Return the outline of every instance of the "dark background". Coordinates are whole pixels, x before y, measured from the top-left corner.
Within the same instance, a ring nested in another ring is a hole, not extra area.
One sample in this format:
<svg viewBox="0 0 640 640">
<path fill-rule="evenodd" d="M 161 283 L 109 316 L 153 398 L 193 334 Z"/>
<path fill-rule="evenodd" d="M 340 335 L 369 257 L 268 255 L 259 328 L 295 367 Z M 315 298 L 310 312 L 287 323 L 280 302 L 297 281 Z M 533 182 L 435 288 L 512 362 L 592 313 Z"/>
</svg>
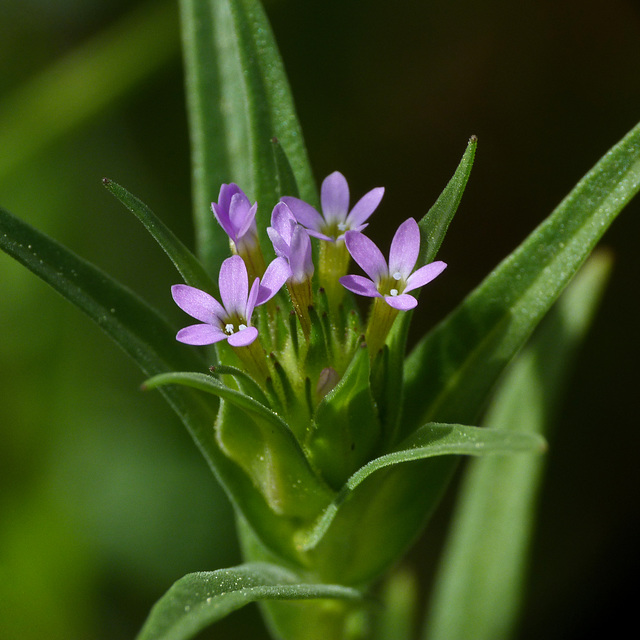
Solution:
<svg viewBox="0 0 640 640">
<path fill-rule="evenodd" d="M 318 182 L 336 168 L 348 178 L 354 199 L 375 186 L 386 186 L 385 198 L 370 227 L 371 235 L 386 249 L 393 229 L 408 216 L 421 217 L 452 175 L 471 133 L 479 137 L 476 162 L 464 200 L 439 255 L 450 267 L 429 289 L 412 326 L 417 337 L 448 312 L 553 209 L 598 158 L 640 120 L 640 10 L 635 2 L 621 0 L 402 2 L 326 0 L 272 0 L 266 4 L 282 52 Z M 0 639 L 132 638 L 152 604 L 175 579 L 190 571 L 217 568 L 239 562 L 229 509 L 184 430 L 156 395 L 140 393 L 141 373 L 98 329 L 25 270 L 0 255 L 0 432 Z M 168 61 L 52 138 L 34 134 L 27 154 L 9 135 L 14 129 L 7 104 L 29 105 L 28 87 L 58 61 L 88 44 L 145 4 L 121 0 L 5 0 L 0 7 L 0 157 L 7 161 L 0 172 L 0 204 L 68 245 L 141 293 L 178 324 L 182 319 L 167 293 L 177 277 L 151 239 L 99 183 L 103 175 L 116 179 L 149 204 L 186 242 L 191 243 L 189 157 L 181 60 L 171 37 L 167 37 Z M 614 272 L 600 311 L 577 362 L 550 452 L 532 561 L 529 595 L 519 639 L 611 636 L 612 625 L 633 620 L 629 586 L 638 569 L 638 422 L 636 416 L 640 263 L 637 250 L 639 201 L 623 213 L 602 241 L 615 255 Z M 449 495 L 430 529 L 410 557 L 423 573 L 426 591 L 453 497 Z M 267 637 L 254 627 L 258 615 L 247 608 L 203 637 Z M 58 90 L 72 114 L 78 103 L 77 89 L 61 85 Z M 100 76 L 86 79 L 109 95 L 111 88 Z M 134 53 L 121 64 L 123 73 L 140 62 Z M 34 98 L 45 115 L 52 110 Z"/>
</svg>

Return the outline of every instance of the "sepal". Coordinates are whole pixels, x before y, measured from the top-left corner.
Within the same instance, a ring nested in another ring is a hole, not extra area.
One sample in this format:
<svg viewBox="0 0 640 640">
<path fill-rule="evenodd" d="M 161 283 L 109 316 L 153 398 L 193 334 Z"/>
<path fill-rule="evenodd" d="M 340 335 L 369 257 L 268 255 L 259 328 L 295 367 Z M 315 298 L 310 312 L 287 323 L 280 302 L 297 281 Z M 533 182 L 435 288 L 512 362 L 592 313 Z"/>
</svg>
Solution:
<svg viewBox="0 0 640 640">
<path fill-rule="evenodd" d="M 349 367 L 338 384 L 326 394 L 316 409 L 307 448 L 312 464 L 319 470 L 329 485 L 337 489 L 348 479 L 351 474 L 371 458 L 378 442 L 381 431 L 376 405 L 370 389 L 369 376 L 370 371 L 368 348 L 360 347 L 355 354 Z"/>
</svg>

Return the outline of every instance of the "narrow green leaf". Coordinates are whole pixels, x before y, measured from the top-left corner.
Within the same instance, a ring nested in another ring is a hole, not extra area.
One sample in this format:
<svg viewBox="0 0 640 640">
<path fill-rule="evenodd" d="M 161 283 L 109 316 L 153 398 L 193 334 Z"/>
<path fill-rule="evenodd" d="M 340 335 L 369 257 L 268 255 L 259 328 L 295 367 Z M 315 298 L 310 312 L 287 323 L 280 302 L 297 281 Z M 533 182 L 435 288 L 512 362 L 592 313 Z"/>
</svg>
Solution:
<svg viewBox="0 0 640 640">
<path fill-rule="evenodd" d="M 536 498 L 541 484 L 544 458 L 528 457 L 523 459 L 503 458 L 477 460 L 470 462 L 465 474 L 458 504 L 435 584 L 429 614 L 423 632 L 427 640 L 446 640 L 472 637 L 479 640 L 511 637 L 521 602 L 527 564 L 526 559 L 535 519 Z M 541 324 L 530 342 L 509 368 L 493 400 L 485 421 L 491 428 L 532 433 L 546 433 L 553 421 L 574 353 L 582 340 L 598 305 L 611 265 L 610 257 L 596 253 L 586 264 Z"/>
<path fill-rule="evenodd" d="M 263 9 L 257 0 L 180 0 L 182 18 L 188 104 L 192 149 L 194 203 L 198 252 L 209 272 L 214 273 L 228 253 L 227 240 L 211 216 L 210 203 L 216 201 L 221 183 L 236 182 L 258 203 L 258 226 L 265 227 L 277 198 L 277 176 L 271 140 L 276 136 L 287 153 L 302 198 L 316 203 L 317 196 L 302 136 L 280 56 Z"/>
<path fill-rule="evenodd" d="M 453 176 L 435 203 L 419 222 L 421 241 L 421 249 L 417 266 L 421 266 L 434 260 L 447 232 L 449 226 L 459 206 L 473 166 L 477 144 L 477 136 L 472 136 L 469 140 L 466 150 Z"/>
<path fill-rule="evenodd" d="M 106 333 L 130 355 L 147 376 L 176 369 L 205 367 L 204 361 L 196 355 L 196 351 L 176 342 L 174 330 L 152 309 L 137 296 L 92 265 L 80 258 L 58 243 L 0 208 L 0 248 L 27 267 L 95 321 Z M 276 516 L 248 478 L 237 470 L 237 466 L 222 453 L 214 438 L 213 426 L 218 404 L 185 387 L 169 386 L 159 390 L 184 423 L 218 480 L 225 489 L 235 507 L 243 514 L 252 528 L 268 546 L 289 559 L 298 558 L 286 541 L 291 540 L 296 524 Z"/>
<path fill-rule="evenodd" d="M 94 266 L 80 258 L 58 243 L 0 208 L 0 248 L 20 262 L 89 316 L 123 348 L 139 365 L 145 373 L 152 374 L 178 367 L 200 368 L 204 364 L 195 351 L 185 348 L 175 341 L 175 332 L 159 314 L 132 292 L 109 277 Z"/>
<path fill-rule="evenodd" d="M 212 394 L 229 402 L 246 412 L 259 416 L 267 420 L 273 428 L 283 433 L 288 433 L 287 438 L 295 439 L 288 426 L 279 416 L 264 405 L 248 395 L 224 385 L 211 375 L 195 372 L 169 372 L 155 376 L 144 383 L 144 389 L 152 389 L 161 387 L 166 385 L 177 384 L 188 386 Z"/>
<path fill-rule="evenodd" d="M 249 127 L 250 158 L 253 177 L 253 188 L 255 197 L 262 204 L 262 212 L 258 211 L 258 221 L 264 228 L 269 221 L 272 208 L 278 200 L 278 184 L 271 145 L 272 138 L 276 137 L 289 160 L 294 173 L 301 198 L 313 202 L 318 200 L 301 128 L 296 115 L 293 101 L 281 58 L 267 17 L 259 0 L 229 0 L 246 87 Z"/>
<path fill-rule="evenodd" d="M 450 424 L 429 423 L 421 427 L 402 443 L 398 450 L 375 459 L 365 465 L 350 477 L 331 504 L 327 507 L 318 521 L 308 535 L 303 544 L 305 550 L 313 549 L 322 539 L 344 503 L 351 498 L 358 486 L 371 476 L 380 470 L 409 462 L 440 456 L 457 455 L 486 456 L 486 455 L 541 452 L 545 450 L 545 440 L 536 434 L 523 433 Z"/>
<path fill-rule="evenodd" d="M 640 124 L 605 155 L 555 210 L 512 255 L 505 259 L 457 309 L 417 345 L 406 361 L 405 380 L 404 426 L 407 432 L 424 421 L 471 422 L 476 420 L 497 378 L 589 254 L 603 233 L 640 187 Z"/>
<path fill-rule="evenodd" d="M 357 590 L 337 585 L 304 583 L 299 576 L 278 566 L 265 563 L 251 563 L 227 569 L 189 574 L 178 580 L 155 605 L 136 640 L 186 640 L 193 637 L 200 631 L 234 611 L 252 602 L 264 600 L 295 600 L 330 599 L 363 600 L 363 594 Z"/>
<path fill-rule="evenodd" d="M 244 371 L 233 366 L 217 364 L 209 368 L 213 375 L 227 375 L 232 377 L 236 382 L 241 392 L 249 396 L 269 409 L 270 404 L 263 391 L 255 381 Z"/>
<path fill-rule="evenodd" d="M 208 292 L 212 292 L 217 290 L 216 286 L 198 260 L 191 252 L 159 218 L 152 212 L 150 208 L 120 185 L 107 178 L 103 178 L 103 184 L 121 203 L 135 215 L 149 232 L 171 260 L 176 268 L 182 276 L 186 284 L 193 286 Z"/>
<path fill-rule="evenodd" d="M 451 222 L 459 206 L 471 172 L 477 146 L 477 138 L 472 136 L 454 174 L 434 204 L 419 222 L 421 241 L 421 248 L 418 266 L 432 262 L 435 258 Z M 385 410 L 387 420 L 395 423 L 386 425 L 392 442 L 397 434 L 402 416 L 401 408 L 403 403 L 404 389 L 404 360 L 409 327 L 413 312 L 404 312 L 397 320 L 387 341 L 389 348 L 386 379 Z M 413 295 L 418 296 L 420 291 L 415 291 Z"/>
</svg>

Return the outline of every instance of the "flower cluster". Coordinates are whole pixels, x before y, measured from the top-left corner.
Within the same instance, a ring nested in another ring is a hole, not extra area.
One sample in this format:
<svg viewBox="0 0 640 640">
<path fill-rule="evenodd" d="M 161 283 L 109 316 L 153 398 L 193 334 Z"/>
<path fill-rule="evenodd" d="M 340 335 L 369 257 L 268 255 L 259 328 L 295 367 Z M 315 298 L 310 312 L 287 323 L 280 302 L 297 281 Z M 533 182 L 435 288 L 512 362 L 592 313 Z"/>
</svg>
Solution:
<svg viewBox="0 0 640 640">
<path fill-rule="evenodd" d="M 327 379 L 337 380 L 346 367 L 362 334 L 358 313 L 344 299 L 345 291 L 375 299 L 364 334 L 372 362 L 384 346 L 387 335 L 398 313 L 413 309 L 418 300 L 409 293 L 433 280 L 447 265 L 439 260 L 415 269 L 420 254 L 420 229 L 412 217 L 400 224 L 392 240 L 388 262 L 373 241 L 363 234 L 369 219 L 380 203 L 384 193 L 381 187 L 370 190 L 350 210 L 348 182 L 340 172 L 334 172 L 323 181 L 321 189 L 321 211 L 297 197 L 284 196 L 272 211 L 271 224 L 266 231 L 276 257 L 267 266 L 262 252 L 256 219 L 257 208 L 237 184 L 222 184 L 217 203 L 211 203 L 214 216 L 228 236 L 233 255 L 222 263 L 219 276 L 220 302 L 208 293 L 186 285 L 175 285 L 172 289 L 173 298 L 180 308 L 200 322 L 178 331 L 177 340 L 192 345 L 206 345 L 226 341 L 259 384 L 265 388 L 283 367 L 303 379 L 313 371 L 319 388 L 324 388 Z M 295 314 L 287 319 L 280 290 L 284 285 Z M 311 237 L 319 242 L 317 278 L 316 284 Z M 366 275 L 346 275 L 351 257 Z M 262 324 L 255 320 L 255 309 L 268 301 Z"/>
</svg>

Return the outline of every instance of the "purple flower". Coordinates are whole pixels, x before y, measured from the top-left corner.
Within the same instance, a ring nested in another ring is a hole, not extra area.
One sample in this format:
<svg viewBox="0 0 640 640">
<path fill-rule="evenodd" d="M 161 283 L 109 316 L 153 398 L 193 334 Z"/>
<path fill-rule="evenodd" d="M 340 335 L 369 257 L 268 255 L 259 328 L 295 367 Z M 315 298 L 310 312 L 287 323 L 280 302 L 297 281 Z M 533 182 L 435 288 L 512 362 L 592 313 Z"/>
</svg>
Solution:
<svg viewBox="0 0 640 640">
<path fill-rule="evenodd" d="M 257 242 L 257 230 L 255 218 L 257 209 L 257 203 L 251 204 L 245 193 L 234 183 L 222 184 L 219 194 L 218 203 L 212 203 L 212 210 L 217 220 L 237 248 L 243 243 L 251 246 Z"/>
<path fill-rule="evenodd" d="M 384 187 L 376 188 L 365 194 L 349 212 L 349 189 L 346 179 L 341 173 L 336 171 L 324 179 L 321 189 L 321 195 L 322 215 L 314 207 L 297 198 L 287 196 L 280 199 L 287 204 L 298 222 L 308 230 L 309 235 L 324 240 L 334 242 L 343 238 L 346 231 L 361 231 L 367 226 L 366 221 L 377 207 L 382 199 L 384 192 Z"/>
<path fill-rule="evenodd" d="M 419 226 L 413 218 L 409 218 L 397 229 L 391 244 L 388 266 L 380 250 L 371 240 L 359 232 L 350 231 L 345 234 L 345 242 L 351 256 L 370 278 L 351 274 L 340 278 L 340 283 L 349 290 L 359 295 L 383 298 L 392 307 L 399 310 L 408 310 L 417 306 L 417 300 L 407 292 L 423 286 L 438 276 L 447 266 L 443 261 L 436 261 L 422 267 L 412 273 L 419 255 L 420 241 Z"/>
<path fill-rule="evenodd" d="M 236 255 L 227 259 L 222 263 L 219 276 L 219 287 L 222 304 L 206 292 L 187 285 L 180 284 L 172 286 L 172 296 L 177 305 L 188 314 L 201 322 L 181 329 L 175 338 L 181 342 L 193 345 L 203 345 L 212 344 L 226 339 L 232 347 L 244 347 L 252 343 L 258 335 L 258 330 L 251 325 L 251 318 L 255 307 L 265 303 L 275 295 L 289 276 L 290 270 L 284 258 L 277 258 L 269 265 L 262 279 L 256 278 L 249 291 L 247 270 L 243 259 Z"/>
<path fill-rule="evenodd" d="M 314 272 L 314 266 L 312 260 L 311 243 L 308 232 L 297 223 L 296 219 L 286 203 L 280 202 L 274 208 L 271 218 L 271 226 L 266 229 L 275 251 L 276 256 L 286 258 L 291 270 L 291 280 L 295 283 L 303 282 L 310 279 Z"/>
</svg>

